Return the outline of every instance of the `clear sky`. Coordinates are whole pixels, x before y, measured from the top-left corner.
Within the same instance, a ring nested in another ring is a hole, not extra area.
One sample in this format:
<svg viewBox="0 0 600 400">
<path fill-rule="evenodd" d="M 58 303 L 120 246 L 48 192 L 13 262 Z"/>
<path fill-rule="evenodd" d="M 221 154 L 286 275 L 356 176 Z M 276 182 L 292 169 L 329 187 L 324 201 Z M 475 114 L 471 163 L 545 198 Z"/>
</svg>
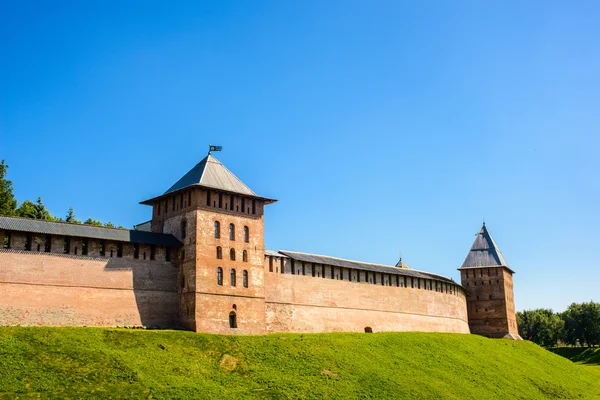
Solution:
<svg viewBox="0 0 600 400">
<path fill-rule="evenodd" d="M 64 216 L 71 205 L 80 219 L 90 217 L 127 226 L 150 219 L 150 208 L 137 203 L 160 194 L 206 155 L 208 143 L 224 146 L 215 156 L 258 194 L 280 200 L 266 211 L 266 246 L 394 265 L 401 250 L 407 265 L 459 279 L 458 271 L 484 219 L 511 268 L 515 270 L 515 301 L 518 310 L 541 307 L 563 311 L 571 302 L 600 301 L 600 268 L 597 232 L 600 198 L 600 3 L 596 1 L 468 1 L 277 1 L 267 2 L 72 2 L 1 1 L 0 5 L 0 158 L 6 158 L 18 201 L 42 197 L 52 214 Z"/>
</svg>

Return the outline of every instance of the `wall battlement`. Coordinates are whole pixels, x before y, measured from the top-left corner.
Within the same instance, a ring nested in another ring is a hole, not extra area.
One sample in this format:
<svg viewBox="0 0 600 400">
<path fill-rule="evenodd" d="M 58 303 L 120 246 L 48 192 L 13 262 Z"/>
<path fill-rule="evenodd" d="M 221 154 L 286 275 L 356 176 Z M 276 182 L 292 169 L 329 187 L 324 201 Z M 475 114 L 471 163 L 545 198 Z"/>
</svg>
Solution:
<svg viewBox="0 0 600 400">
<path fill-rule="evenodd" d="M 305 332 L 426 331 L 488 334 L 490 328 L 481 328 L 480 308 L 487 304 L 486 313 L 501 312 L 492 324 L 483 319 L 485 327 L 494 326 L 494 334 L 516 331 L 514 308 L 504 307 L 512 294 L 512 274 L 505 271 L 492 291 L 484 294 L 492 299 L 476 298 L 484 295 L 468 272 L 461 270 L 462 285 L 441 275 L 410 269 L 401 260 L 395 267 L 287 251 L 266 251 L 264 244 L 264 207 L 276 200 L 257 195 L 210 154 L 161 196 L 141 202 L 152 207 L 152 220 L 139 226 L 148 226 L 150 231 L 129 231 L 6 217 L 0 217 L 0 289 L 4 295 L 0 302 L 0 325 L 117 326 L 136 326 L 182 328 L 198 332 L 229 334 L 261 334 L 275 332 Z"/>
</svg>

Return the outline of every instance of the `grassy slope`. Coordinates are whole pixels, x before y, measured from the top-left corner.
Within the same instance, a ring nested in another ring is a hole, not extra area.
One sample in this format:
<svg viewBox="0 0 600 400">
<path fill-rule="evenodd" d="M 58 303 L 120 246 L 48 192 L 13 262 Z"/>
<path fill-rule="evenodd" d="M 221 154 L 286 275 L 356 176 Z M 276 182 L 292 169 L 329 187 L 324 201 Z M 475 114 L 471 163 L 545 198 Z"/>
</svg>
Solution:
<svg viewBox="0 0 600 400">
<path fill-rule="evenodd" d="M 600 373 L 576 364 L 530 343 L 487 339 L 472 335 L 409 333 L 282 335 L 243 337 L 207 335 L 173 331 L 141 331 L 88 328 L 0 328 L 0 398 L 40 394 L 44 398 L 126 397 L 183 398 L 358 398 L 473 399 L 496 398 L 600 398 Z M 239 359 L 232 373 L 220 366 L 225 354 Z M 321 375 L 324 368 L 339 376 Z"/>
<path fill-rule="evenodd" d="M 554 353 L 562 356 L 571 360 L 572 361 L 590 368 L 592 368 L 600 373 L 600 348 L 595 348 L 587 349 L 589 348 L 569 347 L 560 347 L 549 349 Z"/>
</svg>

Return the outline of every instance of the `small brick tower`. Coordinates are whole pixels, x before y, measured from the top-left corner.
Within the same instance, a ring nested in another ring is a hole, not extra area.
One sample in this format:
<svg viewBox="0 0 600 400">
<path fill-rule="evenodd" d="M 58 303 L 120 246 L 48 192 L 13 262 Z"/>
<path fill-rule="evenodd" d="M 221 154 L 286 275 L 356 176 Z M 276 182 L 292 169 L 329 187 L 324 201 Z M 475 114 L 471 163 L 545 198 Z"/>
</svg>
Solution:
<svg viewBox="0 0 600 400">
<path fill-rule="evenodd" d="M 210 152 L 207 156 L 160 196 L 141 202 L 153 206 L 152 221 L 152 232 L 171 233 L 185 245 L 173 259 L 179 270 L 180 323 L 184 328 L 198 332 L 234 334 L 261 334 L 265 332 L 264 245 L 264 205 L 275 202 L 275 200 L 258 196 L 222 164 Z"/>
<path fill-rule="evenodd" d="M 483 225 L 474 242 L 462 266 L 459 270 L 461 274 L 461 284 L 467 291 L 467 308 L 470 332 L 492 338 L 500 338 L 521 339 L 518 333 L 515 311 L 513 292 L 513 272 L 507 265 L 502 254 L 483 223 Z"/>
</svg>

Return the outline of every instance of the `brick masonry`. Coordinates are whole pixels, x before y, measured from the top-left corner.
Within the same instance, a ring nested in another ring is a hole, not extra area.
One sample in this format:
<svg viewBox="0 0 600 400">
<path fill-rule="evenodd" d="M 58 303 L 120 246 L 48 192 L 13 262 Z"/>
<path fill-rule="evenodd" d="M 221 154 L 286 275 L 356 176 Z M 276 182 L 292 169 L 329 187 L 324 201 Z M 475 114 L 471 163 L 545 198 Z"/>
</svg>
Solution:
<svg viewBox="0 0 600 400">
<path fill-rule="evenodd" d="M 64 254 L 65 242 L 63 237 L 51 237 L 51 251 L 45 252 L 46 236 L 37 234 L 31 235 L 31 251 L 25 251 L 26 236 L 25 232 L 11 232 L 10 249 L 0 249 L 0 325 L 115 326 L 181 327 L 192 331 L 225 334 L 261 334 L 275 332 L 332 332 L 339 331 L 362 332 L 367 328 L 376 331 L 427 331 L 469 333 L 469 324 L 472 332 L 479 333 L 482 319 L 474 318 L 463 288 L 453 283 L 431 279 L 411 285 L 394 286 L 395 274 L 367 274 L 362 271 L 329 266 L 295 265 L 293 275 L 291 259 L 265 257 L 264 234 L 265 199 L 192 186 L 152 200 L 152 232 L 172 234 L 184 244 L 181 248 L 152 247 L 156 259 L 150 260 L 150 245 L 104 241 L 104 256 L 98 240 L 87 240 L 87 256 L 82 254 L 83 240 L 71 237 L 69 254 Z M 499 296 L 490 300 L 488 310 L 500 310 L 501 295 L 512 293 L 512 276 L 504 273 L 494 289 L 481 290 L 481 295 Z M 509 325 L 514 317 L 514 304 L 509 304 L 492 324 Z M 235 227 L 235 234 L 230 238 L 230 225 Z M 220 234 L 215 233 L 215 222 L 220 226 Z M 116 256 L 118 246 L 123 248 L 122 255 Z"/>
</svg>

